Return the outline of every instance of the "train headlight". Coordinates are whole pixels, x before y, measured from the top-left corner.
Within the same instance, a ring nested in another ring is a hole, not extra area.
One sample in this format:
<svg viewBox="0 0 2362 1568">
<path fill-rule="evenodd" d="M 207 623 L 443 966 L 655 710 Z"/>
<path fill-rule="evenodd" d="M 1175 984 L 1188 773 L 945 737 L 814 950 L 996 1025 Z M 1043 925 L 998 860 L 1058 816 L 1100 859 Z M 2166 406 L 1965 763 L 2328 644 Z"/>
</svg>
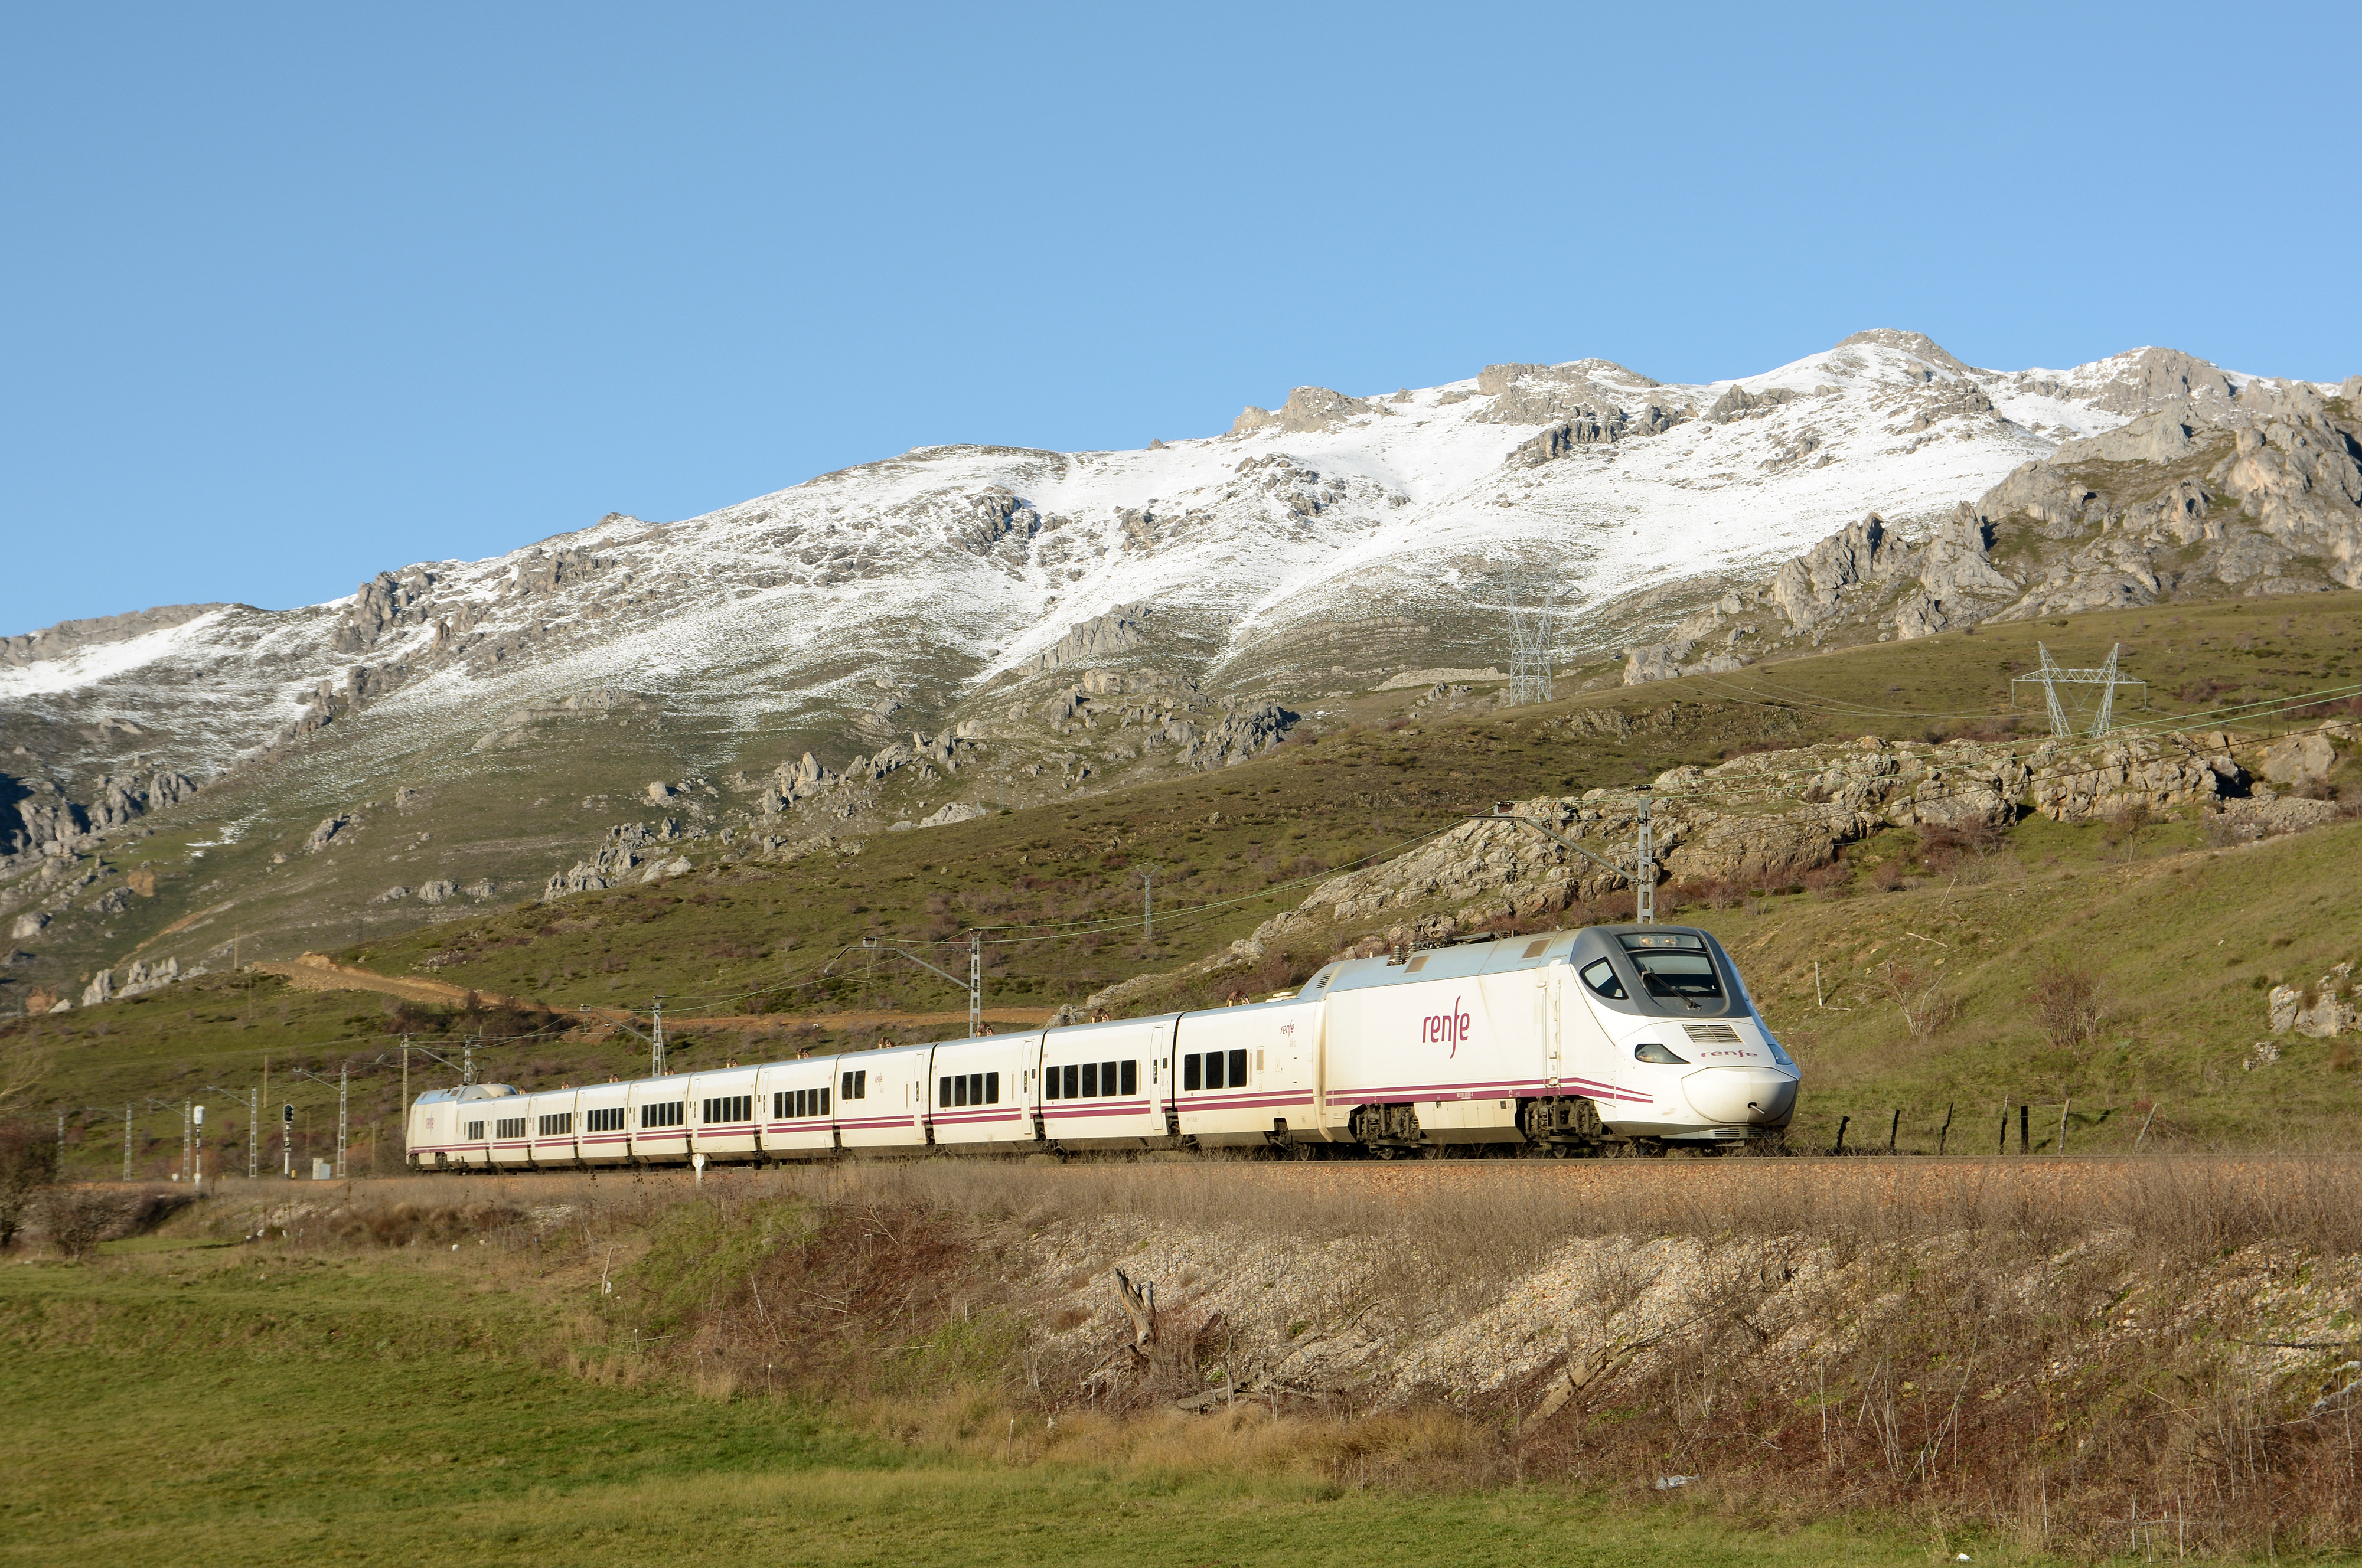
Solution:
<svg viewBox="0 0 2362 1568">
<path fill-rule="evenodd" d="M 1764 1037 L 1769 1051 L 1775 1062 L 1783 1067 L 1793 1069 L 1796 1066 L 1794 1061 L 1778 1042 L 1766 1031 Z"/>
<path fill-rule="evenodd" d="M 1643 1043 L 1635 1047 L 1634 1056 L 1637 1061 L 1647 1064 L 1674 1066 L 1686 1065 L 1686 1059 L 1680 1056 L 1664 1045 L 1655 1043 Z"/>
</svg>

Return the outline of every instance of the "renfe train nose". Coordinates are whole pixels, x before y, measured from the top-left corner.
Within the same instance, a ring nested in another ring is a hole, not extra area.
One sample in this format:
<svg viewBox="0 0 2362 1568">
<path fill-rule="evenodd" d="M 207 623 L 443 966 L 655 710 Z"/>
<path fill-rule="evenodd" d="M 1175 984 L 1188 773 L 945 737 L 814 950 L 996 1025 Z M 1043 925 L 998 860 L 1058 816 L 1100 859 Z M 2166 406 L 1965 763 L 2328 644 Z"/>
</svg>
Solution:
<svg viewBox="0 0 2362 1568">
<path fill-rule="evenodd" d="M 1795 1077 L 1768 1067 L 1706 1067 L 1682 1079 L 1682 1088 L 1694 1108 L 1705 1120 L 1721 1123 L 1773 1126 L 1784 1125 L 1791 1117 L 1798 1086 Z"/>
</svg>

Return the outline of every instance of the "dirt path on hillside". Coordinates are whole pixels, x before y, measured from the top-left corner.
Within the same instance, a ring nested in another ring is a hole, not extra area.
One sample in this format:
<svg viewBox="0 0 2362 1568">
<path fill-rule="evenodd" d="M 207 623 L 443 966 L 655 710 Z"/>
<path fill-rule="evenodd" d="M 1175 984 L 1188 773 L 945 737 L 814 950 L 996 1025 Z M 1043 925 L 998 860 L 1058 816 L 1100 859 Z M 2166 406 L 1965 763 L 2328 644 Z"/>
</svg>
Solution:
<svg viewBox="0 0 2362 1568">
<path fill-rule="evenodd" d="M 319 991 L 364 989 L 417 1001 L 464 1007 L 471 993 L 484 1005 L 526 1007 L 539 1004 L 493 992 L 476 990 L 433 979 L 390 977 L 337 963 L 321 954 L 304 953 L 292 962 L 278 963 L 259 962 L 247 966 L 254 971 L 285 977 L 296 989 Z"/>
<path fill-rule="evenodd" d="M 291 962 L 253 964 L 251 970 L 284 977 L 297 989 L 370 991 L 437 1005 L 465 1006 L 470 994 L 488 1006 L 540 1007 L 546 1004 L 423 977 L 392 977 L 335 962 L 322 954 L 306 953 Z M 964 1010 L 934 1012 L 866 1011 L 821 1014 L 772 1013 L 756 1015 L 670 1016 L 667 1025 L 677 1032 L 699 1029 L 757 1033 L 806 1028 L 889 1027 L 925 1028 L 966 1024 L 969 1015 Z M 985 1009 L 981 1019 L 995 1026 L 1039 1027 L 1052 1016 L 1051 1009 Z M 636 1021 L 640 1015 L 624 1008 L 552 1007 L 551 1011 L 613 1027 L 616 1013 Z"/>
</svg>

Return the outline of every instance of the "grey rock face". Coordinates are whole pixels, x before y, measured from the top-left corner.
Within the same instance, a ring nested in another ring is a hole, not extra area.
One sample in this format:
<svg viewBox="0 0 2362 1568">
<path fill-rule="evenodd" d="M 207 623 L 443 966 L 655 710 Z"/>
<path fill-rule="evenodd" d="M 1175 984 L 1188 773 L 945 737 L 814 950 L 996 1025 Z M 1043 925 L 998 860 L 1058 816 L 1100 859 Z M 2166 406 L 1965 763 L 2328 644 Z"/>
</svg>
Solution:
<svg viewBox="0 0 2362 1568">
<path fill-rule="evenodd" d="M 405 885 L 396 885 L 372 897 L 370 901 L 374 904 L 383 904 L 400 901 L 410 897 L 412 889 Z"/>
<path fill-rule="evenodd" d="M 89 647 L 119 642 L 180 625 L 211 613 L 235 607 L 220 603 L 166 606 L 109 616 L 64 621 L 28 635 L 0 638 L 0 666 L 24 668 L 39 661 L 65 657 Z"/>
<path fill-rule="evenodd" d="M 1132 603 L 1120 605 L 1108 613 L 1075 625 L 1051 647 L 1032 660 L 1030 668 L 1043 670 L 1123 653 L 1138 647 L 1146 640 L 1147 623 L 1155 611 L 1152 604 Z"/>
<path fill-rule="evenodd" d="M 2047 461 L 2053 468 L 2069 468 L 2093 461 L 2168 463 L 2178 460 L 2194 452 L 2210 425 L 2188 401 L 2175 401 L 2164 408 L 2144 414 L 2112 431 L 2062 443 Z"/>
<path fill-rule="evenodd" d="M 1682 673 L 1681 661 L 1688 650 L 1684 646 L 1677 644 L 1653 644 L 1627 648 L 1623 683 L 1628 686 L 1676 678 Z"/>
<path fill-rule="evenodd" d="M 182 978 L 182 969 L 177 957 L 167 957 L 151 963 L 135 959 L 127 968 L 124 983 L 116 994 L 126 998 L 159 989 Z"/>
<path fill-rule="evenodd" d="M 113 999 L 116 993 L 114 977 L 111 969 L 100 969 L 82 993 L 81 1005 L 86 1007 L 101 1005 Z"/>
<path fill-rule="evenodd" d="M 1230 434 L 1239 436 L 1274 428 L 1289 433 L 1312 433 L 1336 430 L 1356 416 L 1374 412 L 1376 404 L 1319 387 L 1299 387 L 1294 390 L 1277 413 L 1250 404 L 1234 422 Z"/>
<path fill-rule="evenodd" d="M 2032 797 L 2036 811 L 2055 821 L 2074 822 L 2109 818 L 2137 808 L 2157 811 L 2212 803 L 2245 787 L 2245 775 L 2228 753 L 2225 736 L 2190 737 L 2175 735 L 2081 743 L 2055 741 L 2039 747 L 2032 756 Z M 2201 740 L 2217 743 L 2210 750 Z"/>
<path fill-rule="evenodd" d="M 1575 409 L 1573 418 L 1562 420 L 1515 448 L 1507 460 L 1510 465 L 1531 468 L 1571 454 L 1584 447 L 1612 444 L 1621 438 L 1630 425 L 1622 409 L 1611 406 L 1603 412 L 1585 405 Z"/>
<path fill-rule="evenodd" d="M 47 856 L 63 856 L 91 827 L 84 809 L 66 797 L 62 789 L 50 778 L 18 778 L 0 773 L 0 856 L 30 853 Z"/>
<path fill-rule="evenodd" d="M 2362 1029 L 2362 994 L 2353 989 L 2351 963 L 2339 965 L 2309 990 L 2293 985 L 2275 987 L 2266 999 L 2270 1032 L 2278 1035 L 2291 1031 L 2312 1038 L 2330 1038 L 2348 1030 Z"/>
<path fill-rule="evenodd" d="M 1628 430 L 1652 435 L 1687 417 L 1647 402 L 1643 414 L 1636 422 L 1620 405 L 1638 391 L 1660 384 L 1607 360 L 1584 360 L 1561 366 L 1507 364 L 1488 366 L 1479 374 L 1477 394 L 1493 400 L 1475 418 L 1482 423 L 1518 425 L 1552 425 L 1581 422 L 1613 427 L 1615 434 L 1595 436 L 1594 441 L 1616 440 Z"/>
<path fill-rule="evenodd" d="M 1782 568 L 1771 585 L 1770 597 L 1797 631 L 1807 631 L 1838 614 L 1848 591 L 1865 584 L 1883 581 L 1894 576 L 1899 556 L 1882 520 L 1874 513 L 1816 546 L 1812 551 Z"/>
<path fill-rule="evenodd" d="M 2264 748 L 2261 774 L 2269 782 L 2289 787 L 2307 784 L 2325 779 L 2336 762 L 2335 749 L 2327 736 L 2319 734 L 2285 736 Z"/>
<path fill-rule="evenodd" d="M 1719 423 L 1727 423 L 1737 419 L 1764 414 L 1781 405 L 1794 400 L 1797 394 L 1789 389 L 1771 388 L 1760 393 L 1750 392 L 1734 383 L 1707 410 L 1706 417 Z"/>
<path fill-rule="evenodd" d="M 436 879 L 425 883 L 417 889 L 416 895 L 423 904 L 438 905 L 456 898 L 459 891 L 458 884 L 447 879 Z"/>
<path fill-rule="evenodd" d="M 315 853 L 333 845 L 348 841 L 359 826 L 358 821 L 347 812 L 325 818 L 307 836 L 303 846 L 306 853 Z"/>
<path fill-rule="evenodd" d="M 2228 375 L 2210 363 L 2176 350 L 2148 347 L 2128 357 L 2128 365 L 2092 399 L 2094 406 L 2113 413 L 2134 414 L 2170 400 L 2211 397 L 2228 400 L 2235 391 Z"/>
<path fill-rule="evenodd" d="M 52 917 L 49 913 L 39 911 L 31 911 L 18 914 L 14 921 L 11 932 L 12 938 L 20 940 L 37 936 L 50 922 Z"/>
</svg>

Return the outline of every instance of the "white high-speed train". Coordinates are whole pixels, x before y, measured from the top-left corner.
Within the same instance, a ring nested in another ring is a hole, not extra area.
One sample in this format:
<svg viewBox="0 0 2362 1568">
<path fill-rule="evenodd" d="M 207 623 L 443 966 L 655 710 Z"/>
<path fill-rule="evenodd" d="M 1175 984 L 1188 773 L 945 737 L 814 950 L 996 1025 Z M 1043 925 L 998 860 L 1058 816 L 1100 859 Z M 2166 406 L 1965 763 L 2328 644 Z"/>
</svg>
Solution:
<svg viewBox="0 0 2362 1568">
<path fill-rule="evenodd" d="M 1109 1151 L 1255 1145 L 1306 1154 L 1658 1153 L 1673 1146 L 1721 1148 L 1778 1134 L 1793 1115 L 1800 1074 L 1758 1013 L 1729 955 L 1708 933 L 1674 925 L 1617 925 L 1475 942 L 1327 965 L 1297 992 L 1268 1002 L 527 1093 L 507 1085 L 475 1085 L 423 1094 L 408 1111 L 406 1154 L 414 1168 L 524 1169 L 820 1159 L 850 1153 Z"/>
</svg>

